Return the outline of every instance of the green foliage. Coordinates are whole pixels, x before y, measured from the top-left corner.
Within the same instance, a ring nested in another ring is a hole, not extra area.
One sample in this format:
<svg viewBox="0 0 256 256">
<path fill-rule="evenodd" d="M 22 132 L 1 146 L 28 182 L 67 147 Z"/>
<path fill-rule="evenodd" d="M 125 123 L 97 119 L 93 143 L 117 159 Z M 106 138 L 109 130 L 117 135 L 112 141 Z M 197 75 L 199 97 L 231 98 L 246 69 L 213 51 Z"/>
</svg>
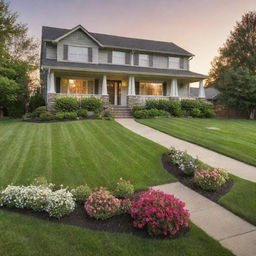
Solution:
<svg viewBox="0 0 256 256">
<path fill-rule="evenodd" d="M 65 112 L 64 115 L 65 113 L 64 117 L 65 115 L 65 119 L 76 119 L 78 116 L 76 112 Z"/>
<path fill-rule="evenodd" d="M 42 176 L 38 176 L 40 177 L 37 177 L 34 179 L 33 180 L 31 183 L 31 185 L 38 186 L 43 186 L 48 187 L 49 185 L 48 181 L 47 181 L 46 177 Z"/>
<path fill-rule="evenodd" d="M 134 192 L 134 187 L 131 183 L 130 181 L 125 180 L 121 178 L 120 177 L 119 181 L 118 181 L 114 191 L 114 195 L 118 198 L 125 198 L 132 195 Z"/>
<path fill-rule="evenodd" d="M 204 117 L 208 118 L 212 118 L 216 116 L 216 115 L 213 109 L 206 109 L 203 113 Z"/>
<path fill-rule="evenodd" d="M 55 119 L 58 120 L 63 120 L 65 117 L 65 112 L 57 112 L 55 115 Z"/>
<path fill-rule="evenodd" d="M 112 120 L 113 119 L 113 115 L 111 111 L 107 110 L 106 109 L 103 113 L 103 118 L 106 120 Z"/>
<path fill-rule="evenodd" d="M 73 196 L 77 202 L 81 203 L 85 202 L 87 198 L 91 195 L 92 191 L 90 187 L 86 184 L 85 185 L 81 185 L 77 187 L 76 188 L 71 190 L 71 192 Z"/>
<path fill-rule="evenodd" d="M 194 117 L 201 117 L 202 115 L 201 111 L 199 111 L 201 110 L 197 108 L 193 108 L 191 111 L 191 116 Z"/>
<path fill-rule="evenodd" d="M 151 109 L 147 109 L 143 110 L 136 110 L 133 114 L 134 117 L 137 118 L 152 118 L 156 117 L 163 116 L 167 117 L 168 116 L 168 112 L 164 111 L 165 110 Z"/>
<path fill-rule="evenodd" d="M 91 97 L 87 98 L 82 98 L 81 101 L 81 108 L 85 109 L 89 111 L 100 112 L 102 110 L 103 104 L 102 100 L 98 98 L 94 97 Z"/>
<path fill-rule="evenodd" d="M 41 106 L 44 106 L 45 105 L 45 101 L 42 95 L 38 93 L 36 93 L 36 94 L 30 97 L 29 102 L 29 111 L 32 112 L 37 108 Z"/>
<path fill-rule="evenodd" d="M 33 117 L 39 117 L 41 113 L 43 113 L 47 112 L 47 107 L 45 106 L 39 106 L 41 107 L 37 107 L 32 113 Z"/>
<path fill-rule="evenodd" d="M 26 113 L 25 113 L 22 118 L 24 120 L 28 120 L 32 118 L 33 116 L 34 115 L 30 112 Z"/>
<path fill-rule="evenodd" d="M 139 106 L 133 106 L 132 109 L 132 113 L 134 113 L 136 111 L 140 110 L 144 110 L 147 108 L 144 106 L 137 105 Z"/>
<path fill-rule="evenodd" d="M 85 109 L 80 109 L 77 111 L 77 115 L 80 117 L 86 118 L 88 115 L 88 111 Z"/>
<path fill-rule="evenodd" d="M 48 121 L 53 120 L 55 119 L 55 115 L 52 114 L 48 112 L 45 112 L 41 113 L 39 117 L 40 119 L 40 120 L 44 121 Z"/>
<path fill-rule="evenodd" d="M 57 97 L 56 99 L 55 106 L 58 111 L 69 112 L 75 111 L 79 110 L 80 107 L 77 98 L 73 97 L 65 96 L 63 97 Z"/>
</svg>

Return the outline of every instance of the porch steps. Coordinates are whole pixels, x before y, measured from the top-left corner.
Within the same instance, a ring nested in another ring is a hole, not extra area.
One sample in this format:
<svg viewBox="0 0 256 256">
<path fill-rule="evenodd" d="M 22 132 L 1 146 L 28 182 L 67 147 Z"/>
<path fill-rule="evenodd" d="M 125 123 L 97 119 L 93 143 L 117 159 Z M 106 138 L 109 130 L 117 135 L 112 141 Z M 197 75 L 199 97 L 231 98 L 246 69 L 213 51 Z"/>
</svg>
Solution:
<svg viewBox="0 0 256 256">
<path fill-rule="evenodd" d="M 112 109 L 113 117 L 116 118 L 131 118 L 132 116 L 131 109 L 129 107 L 123 106 L 113 106 L 113 111 Z"/>
</svg>

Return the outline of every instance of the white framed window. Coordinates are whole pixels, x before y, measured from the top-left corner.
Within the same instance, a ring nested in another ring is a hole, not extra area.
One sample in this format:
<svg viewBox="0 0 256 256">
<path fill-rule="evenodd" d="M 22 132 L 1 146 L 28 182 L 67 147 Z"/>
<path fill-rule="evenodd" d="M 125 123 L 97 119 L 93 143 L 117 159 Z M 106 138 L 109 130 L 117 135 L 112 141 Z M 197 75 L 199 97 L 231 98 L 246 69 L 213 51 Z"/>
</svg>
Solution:
<svg viewBox="0 0 256 256">
<path fill-rule="evenodd" d="M 143 66 L 148 67 L 149 65 L 149 55 L 145 54 L 139 54 L 139 66 Z"/>
<path fill-rule="evenodd" d="M 113 51 L 112 54 L 112 63 L 115 64 L 125 64 L 125 52 L 115 51 Z"/>
<path fill-rule="evenodd" d="M 88 48 L 86 47 L 70 46 L 68 46 L 68 60 L 72 61 L 83 62 L 88 62 Z"/>
<path fill-rule="evenodd" d="M 171 69 L 180 69 L 180 58 L 178 57 L 169 57 L 169 61 L 168 59 L 169 65 L 167 66 Z"/>
<path fill-rule="evenodd" d="M 88 78 L 83 79 L 79 78 L 80 79 L 75 78 L 73 79 L 65 78 L 61 78 L 60 87 L 60 91 L 61 93 L 74 94 L 94 94 L 95 90 L 95 81 L 92 79 L 86 79 Z"/>
</svg>

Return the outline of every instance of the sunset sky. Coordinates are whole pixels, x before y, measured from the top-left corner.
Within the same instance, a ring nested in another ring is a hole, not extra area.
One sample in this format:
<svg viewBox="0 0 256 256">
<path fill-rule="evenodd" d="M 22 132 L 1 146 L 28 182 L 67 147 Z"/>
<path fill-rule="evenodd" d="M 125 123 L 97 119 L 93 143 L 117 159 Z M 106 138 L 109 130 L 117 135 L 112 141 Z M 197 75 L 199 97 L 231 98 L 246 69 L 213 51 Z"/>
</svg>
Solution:
<svg viewBox="0 0 256 256">
<path fill-rule="evenodd" d="M 40 39 L 41 35 L 41 29 L 42 25 L 66 28 L 71 28 L 79 24 L 83 25 L 88 31 L 132 37 L 173 42 L 196 55 L 191 62 L 191 70 L 197 72 L 208 74 L 213 57 L 218 54 L 218 49 L 225 42 L 230 31 L 245 12 L 255 10 L 256 8 L 256 0 L 71 0 L 9 0 L 11 9 L 17 11 L 19 15 L 19 21 L 28 24 L 30 34 Z"/>
</svg>

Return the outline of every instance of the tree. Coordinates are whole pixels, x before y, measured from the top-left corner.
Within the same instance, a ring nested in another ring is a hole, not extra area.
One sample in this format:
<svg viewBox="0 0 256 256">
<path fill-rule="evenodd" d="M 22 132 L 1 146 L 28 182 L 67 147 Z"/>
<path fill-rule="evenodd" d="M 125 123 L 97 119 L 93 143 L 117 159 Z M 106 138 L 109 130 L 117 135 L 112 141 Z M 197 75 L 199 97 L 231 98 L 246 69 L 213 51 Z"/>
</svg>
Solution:
<svg viewBox="0 0 256 256">
<path fill-rule="evenodd" d="M 230 35 L 223 47 L 219 48 L 220 55 L 214 58 L 210 72 L 210 77 L 207 82 L 207 86 L 215 86 L 220 91 L 220 95 L 219 99 L 226 105 L 234 107 L 238 107 L 249 112 L 251 118 L 255 118 L 256 98 L 255 92 L 256 88 L 255 76 L 256 70 L 256 11 L 252 12 L 249 12 L 243 15 L 241 22 L 237 22 L 233 31 L 231 31 Z"/>
</svg>

